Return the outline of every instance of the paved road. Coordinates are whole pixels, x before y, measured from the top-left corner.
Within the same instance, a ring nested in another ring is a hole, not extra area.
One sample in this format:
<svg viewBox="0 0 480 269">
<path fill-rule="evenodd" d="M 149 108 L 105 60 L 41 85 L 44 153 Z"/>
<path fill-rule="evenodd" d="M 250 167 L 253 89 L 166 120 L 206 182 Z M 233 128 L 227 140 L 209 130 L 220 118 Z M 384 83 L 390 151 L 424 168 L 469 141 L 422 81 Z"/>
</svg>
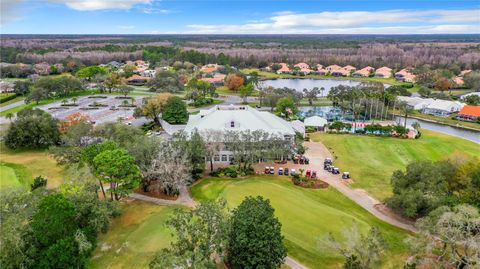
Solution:
<svg viewBox="0 0 480 269">
<path fill-rule="evenodd" d="M 414 232 L 418 232 L 412 223 L 392 213 L 391 214 L 387 214 L 377 209 L 382 203 L 368 194 L 366 191 L 358 189 L 354 189 L 347 185 L 345 181 L 341 179 L 341 175 L 334 175 L 328 172 L 323 169 L 323 160 L 328 157 L 333 159 L 331 154 L 325 146 L 320 142 L 306 142 L 307 151 L 305 155 L 310 159 L 310 163 L 309 168 L 317 171 L 319 178 L 325 181 L 368 211 L 380 219 L 397 227 Z"/>
<path fill-rule="evenodd" d="M 24 100 L 20 100 L 22 101 L 18 101 L 2 107 L 0 107 L 0 112 L 2 112 L 15 107 L 25 104 Z"/>
</svg>

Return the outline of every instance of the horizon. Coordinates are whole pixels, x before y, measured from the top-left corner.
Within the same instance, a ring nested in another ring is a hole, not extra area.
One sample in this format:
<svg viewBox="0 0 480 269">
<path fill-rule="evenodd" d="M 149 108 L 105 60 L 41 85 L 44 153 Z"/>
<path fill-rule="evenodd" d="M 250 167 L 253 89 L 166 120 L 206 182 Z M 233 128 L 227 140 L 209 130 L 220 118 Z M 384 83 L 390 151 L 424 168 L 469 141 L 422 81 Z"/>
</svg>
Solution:
<svg viewBox="0 0 480 269">
<path fill-rule="evenodd" d="M 419 1 L 410 0 L 399 2 L 371 0 L 358 1 L 344 0 L 326 5 L 324 1 L 293 1 L 289 0 L 279 1 L 214 1 L 131 0 L 2 0 L 1 5 L 0 33 L 5 34 L 29 34 L 61 35 L 65 34 L 82 35 L 208 35 L 212 34 L 229 35 L 283 35 L 288 34 L 325 35 L 383 35 L 436 34 L 480 34 L 480 3 L 471 0 L 453 1 Z"/>
</svg>

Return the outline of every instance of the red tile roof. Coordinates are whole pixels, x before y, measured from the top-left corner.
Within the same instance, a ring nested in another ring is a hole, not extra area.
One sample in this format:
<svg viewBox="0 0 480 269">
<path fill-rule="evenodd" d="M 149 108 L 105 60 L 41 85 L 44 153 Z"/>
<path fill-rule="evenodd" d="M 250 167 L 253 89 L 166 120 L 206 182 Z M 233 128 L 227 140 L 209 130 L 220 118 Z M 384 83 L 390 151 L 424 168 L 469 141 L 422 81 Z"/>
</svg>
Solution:
<svg viewBox="0 0 480 269">
<path fill-rule="evenodd" d="M 466 105 L 460 110 L 459 115 L 466 115 L 471 116 L 480 117 L 480 106 L 476 106 Z"/>
</svg>

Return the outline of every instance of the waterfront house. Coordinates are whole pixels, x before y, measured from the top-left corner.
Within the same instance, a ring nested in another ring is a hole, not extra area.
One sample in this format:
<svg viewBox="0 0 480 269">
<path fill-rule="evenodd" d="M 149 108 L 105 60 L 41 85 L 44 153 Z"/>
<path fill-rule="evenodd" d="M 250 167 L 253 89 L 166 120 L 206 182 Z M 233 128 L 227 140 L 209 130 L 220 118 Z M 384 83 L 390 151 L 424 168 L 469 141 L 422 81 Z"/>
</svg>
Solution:
<svg viewBox="0 0 480 269">
<path fill-rule="evenodd" d="M 412 97 L 406 96 L 398 96 L 397 99 L 397 101 L 406 103 L 409 108 L 415 110 L 422 110 L 427 107 L 430 103 L 434 102 L 435 100 L 431 98 Z"/>
<path fill-rule="evenodd" d="M 369 66 L 368 66 L 364 68 L 354 72 L 353 75 L 355 77 L 369 77 L 370 75 L 374 70 L 374 68 Z"/>
<path fill-rule="evenodd" d="M 284 63 L 280 63 L 278 64 L 282 67 L 278 70 L 277 69 L 277 74 L 289 74 L 291 73 L 291 69 L 289 68 L 288 64 Z"/>
<path fill-rule="evenodd" d="M 480 118 L 480 106 L 477 106 L 465 105 L 459 112 L 457 116 L 457 119 L 467 121 L 478 121 Z"/>
<path fill-rule="evenodd" d="M 398 80 L 406 82 L 415 82 L 415 80 L 416 76 L 410 72 L 410 71 L 406 69 L 403 69 L 395 73 L 395 78 Z"/>
<path fill-rule="evenodd" d="M 460 102 L 456 101 L 440 100 L 435 100 L 429 104 L 423 109 L 423 113 L 438 116 L 444 117 L 448 116 L 453 113 L 460 111 L 463 107 L 465 105 Z"/>
<path fill-rule="evenodd" d="M 392 75 L 392 69 L 384 66 L 385 67 L 378 68 L 375 72 L 374 76 L 376 77 L 383 78 L 390 78 Z"/>
<path fill-rule="evenodd" d="M 225 84 L 224 83 L 224 82 L 226 75 L 224 74 L 215 74 L 215 76 L 211 77 L 206 77 L 200 78 L 200 80 L 209 82 L 210 83 L 217 86 Z"/>
<path fill-rule="evenodd" d="M 309 74 L 313 72 L 313 70 L 311 70 L 308 64 L 301 62 L 303 63 L 298 63 L 294 65 L 294 67 L 299 69 L 299 72 L 305 75 Z"/>
<path fill-rule="evenodd" d="M 356 68 L 350 65 L 346 65 L 348 66 L 344 66 L 343 69 L 347 71 L 348 71 L 349 75 L 350 74 L 355 71 L 356 71 Z"/>
</svg>

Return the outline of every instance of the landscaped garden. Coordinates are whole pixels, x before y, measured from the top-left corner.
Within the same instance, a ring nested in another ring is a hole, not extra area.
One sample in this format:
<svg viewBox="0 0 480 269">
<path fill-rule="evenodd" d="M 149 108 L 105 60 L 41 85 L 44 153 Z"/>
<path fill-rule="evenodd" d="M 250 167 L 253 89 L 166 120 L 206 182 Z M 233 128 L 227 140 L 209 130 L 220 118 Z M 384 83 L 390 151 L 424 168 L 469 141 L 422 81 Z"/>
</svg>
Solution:
<svg viewBox="0 0 480 269">
<path fill-rule="evenodd" d="M 383 268 L 399 268 L 403 263 L 407 249 L 404 239 L 408 236 L 408 233 L 381 221 L 332 188 L 324 189 L 308 189 L 296 186 L 287 177 L 275 176 L 254 176 L 247 179 L 224 179 L 212 178 L 206 179 L 193 186 L 192 194 L 196 200 L 202 201 L 215 199 L 221 197 L 226 199 L 230 208 L 237 206 L 246 196 L 255 196 L 259 195 L 269 199 L 275 210 L 275 214 L 282 224 L 282 232 L 285 237 L 285 242 L 288 249 L 288 255 L 311 268 L 340 268 L 345 260 L 332 250 L 322 248 L 321 239 L 330 233 L 341 237 L 343 231 L 349 228 L 356 222 L 362 232 L 366 232 L 372 225 L 379 226 L 389 244 L 388 255 Z"/>
<path fill-rule="evenodd" d="M 323 142 L 334 156 L 335 167 L 337 166 L 342 170 L 350 172 L 353 180 L 352 187 L 364 189 L 377 198 L 382 200 L 388 197 L 392 194 L 392 189 L 390 183 L 390 178 L 393 171 L 400 169 L 404 170 L 408 163 L 418 160 L 439 160 L 450 157 L 455 158 L 463 155 L 480 157 L 480 146 L 474 142 L 439 133 L 421 129 L 422 135 L 420 139 L 414 140 L 352 135 L 345 135 L 321 133 L 310 135 L 311 140 Z"/>
</svg>

